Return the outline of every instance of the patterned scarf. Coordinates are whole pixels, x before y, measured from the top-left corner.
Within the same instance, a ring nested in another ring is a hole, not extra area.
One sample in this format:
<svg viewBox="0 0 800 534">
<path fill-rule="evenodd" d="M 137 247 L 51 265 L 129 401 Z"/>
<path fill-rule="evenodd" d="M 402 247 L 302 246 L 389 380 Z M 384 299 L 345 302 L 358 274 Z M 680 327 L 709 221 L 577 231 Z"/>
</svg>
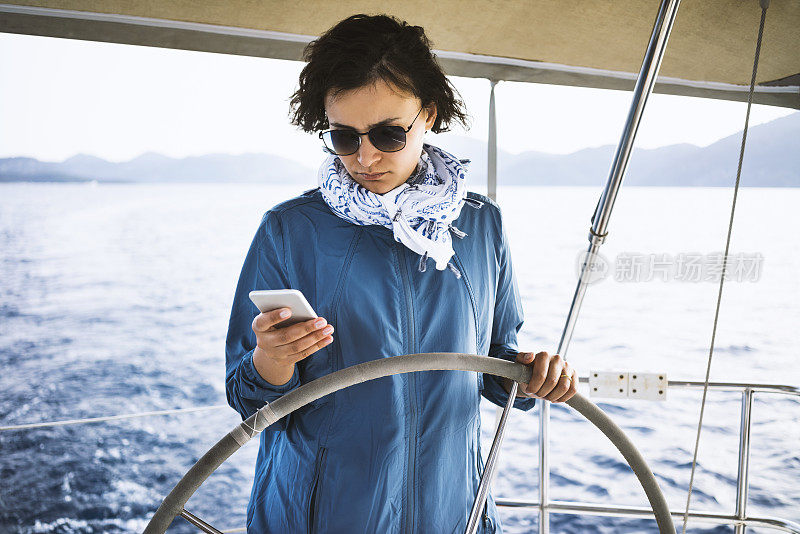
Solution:
<svg viewBox="0 0 800 534">
<path fill-rule="evenodd" d="M 349 222 L 360 225 L 381 225 L 393 230 L 395 240 L 421 256 L 419 266 L 421 272 L 425 271 L 428 257 L 434 258 L 437 271 L 449 268 L 458 278 L 462 275 L 449 260 L 454 254 L 450 232 L 463 239 L 467 234 L 459 230 L 451 224 L 459 215 L 465 201 L 477 207 L 483 204 L 478 200 L 467 199 L 465 179 L 470 160 L 460 160 L 451 154 L 435 146 L 425 143 L 420 160 L 415 170 L 406 182 L 385 194 L 376 194 L 366 189 L 351 177 L 338 156 L 331 155 L 321 164 L 318 175 L 318 183 L 323 197 L 333 212 Z"/>
</svg>

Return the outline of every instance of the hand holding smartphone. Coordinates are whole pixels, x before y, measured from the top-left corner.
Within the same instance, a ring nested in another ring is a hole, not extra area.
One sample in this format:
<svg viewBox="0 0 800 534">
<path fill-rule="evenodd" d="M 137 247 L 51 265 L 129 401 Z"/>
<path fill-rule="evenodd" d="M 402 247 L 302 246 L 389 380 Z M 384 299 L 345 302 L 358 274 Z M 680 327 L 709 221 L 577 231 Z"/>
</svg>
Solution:
<svg viewBox="0 0 800 534">
<path fill-rule="evenodd" d="M 278 290 L 256 290 L 249 293 L 250 299 L 262 313 L 264 313 L 281 308 L 290 308 L 292 313 L 291 317 L 275 325 L 276 328 L 283 328 L 301 322 L 317 318 L 317 315 L 301 291 L 293 289 L 282 289 Z"/>
<path fill-rule="evenodd" d="M 323 318 L 318 317 L 301 292 L 293 289 L 259 290 L 249 292 L 250 300 L 257 306 L 261 313 L 254 318 L 252 327 L 257 339 L 257 345 L 253 352 L 253 364 L 258 372 L 265 380 L 274 385 L 283 385 L 291 379 L 295 363 L 309 356 L 332 342 L 333 327 Z M 292 313 L 287 317 L 280 316 L 280 312 L 288 310 Z"/>
</svg>

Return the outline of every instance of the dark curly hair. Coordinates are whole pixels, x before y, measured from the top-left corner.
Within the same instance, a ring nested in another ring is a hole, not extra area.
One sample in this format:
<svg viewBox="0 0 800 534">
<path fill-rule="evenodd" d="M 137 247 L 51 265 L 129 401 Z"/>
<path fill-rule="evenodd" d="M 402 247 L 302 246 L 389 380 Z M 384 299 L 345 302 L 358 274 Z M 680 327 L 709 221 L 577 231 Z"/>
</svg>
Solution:
<svg viewBox="0 0 800 534">
<path fill-rule="evenodd" d="M 435 103 L 437 114 L 432 130 L 436 133 L 448 131 L 454 120 L 469 128 L 464 104 L 455 88 L 447 78 L 431 52 L 431 44 L 421 26 L 412 26 L 391 16 L 356 14 L 341 21 L 317 39 L 308 44 L 304 50 L 303 59 L 308 62 L 299 75 L 299 87 L 289 100 L 292 111 L 291 123 L 308 133 L 329 128 L 324 103 L 329 90 L 334 97 L 342 92 L 366 86 L 381 80 L 419 98 L 425 107 Z"/>
</svg>

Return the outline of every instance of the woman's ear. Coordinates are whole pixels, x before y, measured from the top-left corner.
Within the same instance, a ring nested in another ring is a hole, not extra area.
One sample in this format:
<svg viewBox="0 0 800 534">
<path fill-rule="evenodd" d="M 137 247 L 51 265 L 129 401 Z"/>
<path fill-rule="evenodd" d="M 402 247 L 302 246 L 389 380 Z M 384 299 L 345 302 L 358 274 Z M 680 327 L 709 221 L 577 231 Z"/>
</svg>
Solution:
<svg viewBox="0 0 800 534">
<path fill-rule="evenodd" d="M 426 108 L 427 116 L 425 124 L 425 128 L 426 132 L 432 129 L 436 119 L 437 115 L 437 109 L 435 103 L 430 103 Z"/>
</svg>

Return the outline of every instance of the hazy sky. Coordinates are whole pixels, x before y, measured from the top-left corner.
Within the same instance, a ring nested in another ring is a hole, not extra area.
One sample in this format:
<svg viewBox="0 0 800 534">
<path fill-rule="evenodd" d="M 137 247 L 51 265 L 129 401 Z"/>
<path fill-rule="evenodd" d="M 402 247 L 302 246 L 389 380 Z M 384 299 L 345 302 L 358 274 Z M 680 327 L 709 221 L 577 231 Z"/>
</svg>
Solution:
<svg viewBox="0 0 800 534">
<path fill-rule="evenodd" d="M 58 162 L 80 152 L 115 161 L 125 161 L 150 150 L 176 157 L 214 153 L 274 153 L 309 164 L 309 152 L 321 157 L 318 137 L 300 132 L 288 124 L 288 101 L 304 63 L 227 55 L 0 33 L 0 157 L 27 156 Z M 631 92 L 501 82 L 497 87 L 498 141 L 501 148 L 514 153 L 530 150 L 567 154 L 586 147 L 617 143 L 631 99 Z M 678 143 L 689 143 L 704 146 L 742 129 L 746 104 L 657 94 L 650 97 L 636 145 L 651 148 Z M 489 81 L 454 77 L 453 82 L 464 99 L 473 121 L 471 130 L 455 132 L 480 139 L 487 139 Z M 787 109 L 755 105 L 751 117 L 751 126 L 795 112 Z"/>
</svg>

